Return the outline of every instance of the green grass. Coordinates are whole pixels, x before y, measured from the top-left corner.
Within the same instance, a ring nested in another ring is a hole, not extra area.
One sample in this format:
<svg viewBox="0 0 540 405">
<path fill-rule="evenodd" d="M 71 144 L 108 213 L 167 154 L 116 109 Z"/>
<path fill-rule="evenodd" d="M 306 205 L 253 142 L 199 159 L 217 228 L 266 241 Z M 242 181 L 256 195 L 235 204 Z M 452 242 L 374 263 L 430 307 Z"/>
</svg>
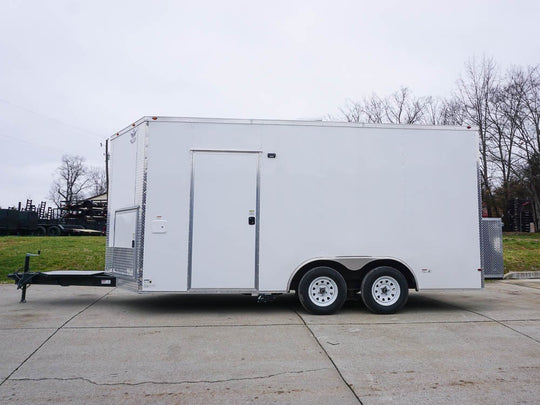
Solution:
<svg viewBox="0 0 540 405">
<path fill-rule="evenodd" d="M 105 237 L 99 236 L 76 236 L 54 237 L 40 237 L 2 236 L 0 240 L 0 282 L 12 282 L 6 275 L 24 266 L 25 254 L 41 251 L 41 256 L 30 258 L 30 271 L 61 270 L 103 270 L 105 262 Z"/>
<path fill-rule="evenodd" d="M 503 233 L 503 253 L 505 273 L 519 271 L 540 271 L 540 233 Z"/>
</svg>

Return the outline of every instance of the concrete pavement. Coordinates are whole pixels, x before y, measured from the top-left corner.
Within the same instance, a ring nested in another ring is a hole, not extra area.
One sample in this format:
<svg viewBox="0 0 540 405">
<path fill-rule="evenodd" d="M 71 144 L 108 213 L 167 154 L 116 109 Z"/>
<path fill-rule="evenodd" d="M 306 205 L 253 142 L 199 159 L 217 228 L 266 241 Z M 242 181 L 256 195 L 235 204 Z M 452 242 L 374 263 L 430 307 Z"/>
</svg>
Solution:
<svg viewBox="0 0 540 405">
<path fill-rule="evenodd" d="M 537 403 L 540 396 L 540 280 L 489 281 L 484 291 L 447 291 L 411 293 L 408 305 L 397 315 L 372 315 L 360 303 L 348 303 L 340 313 L 332 316 L 309 316 L 290 295 L 280 297 L 273 303 L 257 304 L 255 298 L 246 296 L 142 295 L 112 288 L 33 286 L 29 289 L 26 304 L 18 304 L 19 293 L 13 285 L 0 285 L 0 399 L 0 403 L 156 403 L 332 403 L 349 404 L 410 403 L 451 404 L 459 403 L 498 404 Z"/>
</svg>

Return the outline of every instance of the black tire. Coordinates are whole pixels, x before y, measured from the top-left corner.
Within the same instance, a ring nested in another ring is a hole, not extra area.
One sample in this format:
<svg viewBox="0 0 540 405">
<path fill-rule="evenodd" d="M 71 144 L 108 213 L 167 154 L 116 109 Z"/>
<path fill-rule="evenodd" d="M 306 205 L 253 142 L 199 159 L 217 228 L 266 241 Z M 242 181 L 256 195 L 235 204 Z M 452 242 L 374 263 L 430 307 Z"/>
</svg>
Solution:
<svg viewBox="0 0 540 405">
<path fill-rule="evenodd" d="M 298 286 L 298 295 L 301 305 L 309 312 L 318 315 L 327 315 L 332 314 L 341 309 L 347 297 L 347 286 L 345 280 L 341 274 L 333 268 L 327 267 L 317 267 L 310 270 L 302 277 Z"/>
<path fill-rule="evenodd" d="M 42 226 L 38 226 L 34 232 L 34 235 L 39 236 L 45 236 L 47 233 L 46 228 Z"/>
<path fill-rule="evenodd" d="M 364 303 L 368 309 L 374 313 L 381 314 L 391 314 L 396 312 L 404 306 L 408 298 L 408 284 L 404 275 L 399 271 L 392 267 L 383 266 L 370 270 L 363 280 L 361 287 L 361 295 Z"/>
<path fill-rule="evenodd" d="M 48 228 L 47 235 L 50 236 L 60 236 L 61 232 L 61 229 L 57 226 L 52 226 Z"/>
</svg>

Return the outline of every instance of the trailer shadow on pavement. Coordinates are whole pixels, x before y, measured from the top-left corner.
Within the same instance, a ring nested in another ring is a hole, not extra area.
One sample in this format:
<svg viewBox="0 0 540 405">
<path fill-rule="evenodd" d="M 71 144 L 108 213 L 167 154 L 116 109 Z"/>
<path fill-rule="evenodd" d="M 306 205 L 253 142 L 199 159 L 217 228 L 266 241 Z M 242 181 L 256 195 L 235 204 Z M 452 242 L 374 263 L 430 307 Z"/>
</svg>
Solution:
<svg viewBox="0 0 540 405">
<path fill-rule="evenodd" d="M 187 294 L 161 293 L 139 294 L 112 288 L 108 295 L 94 305 L 105 306 L 112 308 L 125 308 L 148 315 L 157 315 L 167 313 L 172 314 L 216 312 L 229 312 L 236 313 L 255 312 L 260 314 L 275 311 L 279 312 L 293 310 L 303 314 L 309 314 L 299 303 L 295 294 L 283 294 L 275 296 L 267 302 L 259 302 L 258 297 L 254 296 L 238 294 L 229 295 L 219 294 Z M 458 307 L 465 310 L 467 305 L 459 296 L 454 299 L 447 297 L 445 301 L 440 301 L 432 294 L 411 292 L 407 304 L 399 313 L 444 312 L 454 311 Z M 57 308 L 92 304 L 96 298 L 96 294 L 84 293 L 59 298 L 56 292 L 51 296 L 40 294 L 35 297 L 31 288 L 28 295 L 27 304 Z M 360 296 L 354 299 L 347 300 L 342 309 L 336 315 L 316 315 L 322 318 L 334 318 L 344 314 L 353 313 L 371 315 L 370 311 L 364 305 Z M 55 289 L 62 290 L 69 288 L 73 291 L 84 289 L 80 287 L 57 287 L 53 286 L 42 288 L 51 292 Z M 470 310 L 480 310 L 481 302 L 470 306 Z M 374 315 L 380 317 L 398 316 L 395 314 L 389 315 Z M 94 289 L 98 292 L 105 289 Z M 488 301 L 486 308 L 490 305 Z"/>
<path fill-rule="evenodd" d="M 93 304 L 97 297 L 102 298 L 93 305 L 106 306 L 111 309 L 116 308 L 125 308 L 148 315 L 193 313 L 218 312 L 234 312 L 239 313 L 250 312 L 261 313 L 276 311 L 280 312 L 293 310 L 303 314 L 308 314 L 300 305 L 295 294 L 278 294 L 266 302 L 260 302 L 256 296 L 237 294 L 195 294 L 157 293 L 139 294 L 120 289 L 76 287 L 44 286 L 32 286 L 28 290 L 27 305 L 36 305 L 53 308 L 58 308 Z M 496 305 L 491 296 L 480 290 L 468 291 L 420 292 L 411 291 L 406 305 L 398 314 L 382 315 L 374 315 L 381 318 L 403 316 L 399 314 L 441 313 L 454 311 L 458 308 L 465 311 L 478 312 L 493 309 Z M 372 315 L 359 297 L 347 300 L 343 308 L 337 314 L 328 316 L 315 316 L 322 318 L 338 318 L 344 314 Z M 520 291 L 504 291 L 504 295 L 520 296 Z M 17 295 L 12 292 L 11 304 L 17 303 Z M 4 284 L 3 288 L 15 290 L 14 286 Z M 70 294 L 62 294 L 68 290 Z"/>
<path fill-rule="evenodd" d="M 122 298 L 107 300 L 107 305 L 127 306 L 150 315 L 156 315 L 166 313 L 175 313 L 179 314 L 196 312 L 200 313 L 209 312 L 234 312 L 239 313 L 250 312 L 263 313 L 275 311 L 279 312 L 293 310 L 303 314 L 309 314 L 299 303 L 295 294 L 285 294 L 277 296 L 269 302 L 258 302 L 257 297 L 238 295 L 219 295 L 171 294 L 157 295 L 144 295 L 122 296 Z M 455 308 L 450 299 L 449 303 L 436 300 L 430 297 L 419 294 L 414 294 L 409 297 L 408 302 L 402 312 L 430 312 L 453 311 Z M 316 316 L 323 318 L 333 318 L 343 313 L 371 314 L 362 301 L 360 297 L 356 299 L 346 301 L 345 305 L 337 314 L 328 316 L 320 315 Z M 457 299 L 455 304 L 459 305 L 461 300 Z M 378 315 L 384 318 L 386 315 Z"/>
</svg>

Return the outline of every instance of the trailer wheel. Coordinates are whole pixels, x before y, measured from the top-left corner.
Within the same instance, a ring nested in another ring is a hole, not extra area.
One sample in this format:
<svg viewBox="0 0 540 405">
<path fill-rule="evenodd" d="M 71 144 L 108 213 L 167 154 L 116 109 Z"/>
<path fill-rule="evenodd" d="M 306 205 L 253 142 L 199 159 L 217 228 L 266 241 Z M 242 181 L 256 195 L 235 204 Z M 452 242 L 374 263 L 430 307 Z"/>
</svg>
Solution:
<svg viewBox="0 0 540 405">
<path fill-rule="evenodd" d="M 381 266 L 371 270 L 363 279 L 361 287 L 361 295 L 364 303 L 368 309 L 375 313 L 384 314 L 388 314 L 395 313 L 404 306 L 408 298 L 408 285 L 405 276 L 399 271 L 392 267 Z"/>
<path fill-rule="evenodd" d="M 34 232 L 34 235 L 39 236 L 45 236 L 47 233 L 46 228 L 42 226 L 38 226 Z"/>
<path fill-rule="evenodd" d="M 47 232 L 48 236 L 59 236 L 61 233 L 61 229 L 57 226 L 53 226 L 49 227 Z"/>
<path fill-rule="evenodd" d="M 317 267 L 308 271 L 301 279 L 298 288 L 298 295 L 300 302 L 305 309 L 313 314 L 322 315 L 326 315 L 334 313 L 342 307 L 347 297 L 347 288 L 346 283 L 342 275 L 334 269 L 329 267 Z"/>
</svg>

